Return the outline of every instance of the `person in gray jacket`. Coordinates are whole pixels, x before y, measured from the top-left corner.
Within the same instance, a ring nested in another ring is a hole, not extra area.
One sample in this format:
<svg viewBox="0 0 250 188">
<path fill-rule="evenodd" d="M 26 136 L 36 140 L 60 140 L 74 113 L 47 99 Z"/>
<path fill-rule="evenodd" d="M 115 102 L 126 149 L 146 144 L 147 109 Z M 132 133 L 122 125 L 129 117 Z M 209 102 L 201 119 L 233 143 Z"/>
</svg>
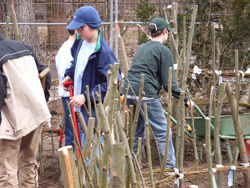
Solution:
<svg viewBox="0 0 250 188">
<path fill-rule="evenodd" d="M 46 80 L 45 93 L 44 93 L 38 74 L 46 67 L 40 63 L 33 52 L 31 47 L 25 44 L 9 39 L 4 39 L 0 34 L 0 86 L 1 90 L 0 95 L 1 118 L 0 127 L 0 188 L 33 188 L 38 186 L 38 181 L 36 159 L 42 127 L 43 123 L 49 120 L 51 116 L 46 102 L 49 98 L 49 92 L 51 75 L 48 73 Z"/>
</svg>

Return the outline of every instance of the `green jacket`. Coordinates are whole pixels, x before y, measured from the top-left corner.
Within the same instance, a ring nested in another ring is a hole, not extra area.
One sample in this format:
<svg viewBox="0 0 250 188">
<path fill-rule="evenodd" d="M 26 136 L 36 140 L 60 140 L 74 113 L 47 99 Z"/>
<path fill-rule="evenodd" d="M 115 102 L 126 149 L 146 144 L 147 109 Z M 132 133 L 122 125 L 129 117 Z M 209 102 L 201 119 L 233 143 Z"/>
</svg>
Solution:
<svg viewBox="0 0 250 188">
<path fill-rule="evenodd" d="M 128 72 L 128 74 L 124 82 L 123 91 L 123 95 L 128 85 L 128 79 L 136 95 L 139 96 L 141 74 L 144 74 L 145 77 L 144 82 L 144 90 L 145 94 L 144 97 L 153 98 L 159 98 L 159 93 L 162 87 L 168 92 L 168 86 L 169 68 L 173 66 L 173 60 L 171 51 L 164 45 L 159 42 L 153 41 L 149 41 L 142 45 L 137 51 L 132 64 L 131 68 Z M 179 99 L 180 95 L 180 89 L 176 82 L 174 69 L 173 68 L 172 77 L 172 94 L 175 98 Z M 133 92 L 129 89 L 128 95 L 133 95 Z M 188 101 L 188 97 L 185 93 L 185 102 Z"/>
</svg>

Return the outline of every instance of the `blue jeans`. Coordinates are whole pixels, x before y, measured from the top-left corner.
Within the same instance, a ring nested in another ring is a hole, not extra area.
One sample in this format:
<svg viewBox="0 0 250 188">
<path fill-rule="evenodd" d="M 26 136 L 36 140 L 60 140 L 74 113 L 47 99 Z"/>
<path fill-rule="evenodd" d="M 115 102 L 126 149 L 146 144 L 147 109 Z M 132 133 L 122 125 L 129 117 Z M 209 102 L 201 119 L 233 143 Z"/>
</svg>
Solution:
<svg viewBox="0 0 250 188">
<path fill-rule="evenodd" d="M 80 132 L 81 147 L 82 151 L 85 143 L 86 139 L 86 138 L 85 134 L 82 132 Z M 101 135 L 100 140 L 102 144 L 104 142 L 104 138 L 102 134 Z M 97 152 L 98 156 L 100 156 L 99 153 L 100 155 L 99 147 L 97 147 Z M 89 160 L 87 157 L 86 164 L 88 167 Z M 79 122 L 78 125 L 79 126 L 81 126 Z M 80 128 L 79 131 L 81 131 Z M 95 134 L 94 136 L 96 136 Z"/>
<path fill-rule="evenodd" d="M 166 136 L 167 124 L 163 110 L 159 99 L 150 99 L 148 100 L 142 100 L 141 108 L 143 111 L 143 103 L 147 103 L 148 120 L 149 124 L 151 127 L 153 132 L 156 139 L 159 150 L 162 160 L 163 162 L 165 150 L 165 144 Z M 140 111 L 136 130 L 134 139 L 133 148 L 134 153 L 136 153 L 138 148 L 138 137 L 142 137 L 142 149 L 144 144 L 145 130 L 144 132 L 145 126 L 145 120 L 143 115 L 141 111 Z M 172 132 L 170 128 L 168 155 L 168 157 L 166 167 L 167 168 L 174 168 L 175 166 L 176 159 L 175 158 L 175 153 L 172 140 Z M 135 99 L 127 99 L 127 103 L 128 107 L 132 104 L 134 106 L 134 110 L 133 114 L 135 115 L 135 113 L 137 102 Z"/>
<path fill-rule="evenodd" d="M 80 133 L 80 136 L 82 151 L 86 140 L 86 137 L 82 130 L 79 128 Z M 104 142 L 104 138 L 102 134 L 101 135 L 100 140 L 102 144 Z M 97 148 L 97 153 L 99 157 L 100 155 L 100 151 L 98 146 Z M 89 163 L 89 158 L 87 157 L 86 164 L 87 168 Z M 108 181 L 110 180 L 110 176 L 108 174 Z M 97 167 L 98 175 L 99 173 L 99 168 Z M 78 125 L 80 127 L 81 126 L 79 122 Z M 93 136 L 97 136 L 96 134 Z M 101 153 L 103 152 L 101 149 Z"/>
<path fill-rule="evenodd" d="M 65 146 L 70 145 L 73 147 L 73 151 L 75 147 L 73 141 L 74 143 L 74 135 L 71 124 L 69 116 L 70 112 L 69 114 L 69 109 L 67 104 L 67 100 L 69 103 L 70 101 L 69 97 L 62 97 L 62 103 L 64 108 L 64 112 L 65 116 L 64 115 L 65 123 Z"/>
<path fill-rule="evenodd" d="M 79 121 L 78 120 L 78 125 L 80 137 L 81 145 L 82 148 L 80 149 L 83 149 L 86 139 L 86 135 L 84 134 Z M 82 106 L 81 110 L 81 114 L 82 112 L 86 125 L 88 126 L 89 115 L 88 115 L 86 111 Z M 91 107 L 92 117 L 96 119 L 96 114 L 94 105 L 92 103 Z M 102 144 L 104 142 L 104 138 L 102 134 L 100 132 L 100 140 Z M 100 152 L 99 147 L 97 147 L 97 153 L 99 157 L 101 152 L 102 153 L 103 151 L 101 150 Z M 89 158 L 87 157 L 86 164 L 87 168 L 89 163 Z M 97 125 L 97 120 L 95 120 L 95 128 Z M 110 179 L 110 177 L 108 173 L 108 182 Z M 99 168 L 97 167 L 98 175 L 99 173 Z M 97 136 L 94 132 L 94 137 Z"/>
</svg>

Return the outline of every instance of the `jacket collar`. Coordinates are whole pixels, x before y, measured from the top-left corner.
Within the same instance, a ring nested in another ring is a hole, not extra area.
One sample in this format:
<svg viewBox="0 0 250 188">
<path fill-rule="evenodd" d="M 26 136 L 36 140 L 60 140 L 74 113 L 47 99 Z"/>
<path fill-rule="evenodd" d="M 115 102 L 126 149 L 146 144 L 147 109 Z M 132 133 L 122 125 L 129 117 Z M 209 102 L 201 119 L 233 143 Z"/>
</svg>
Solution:
<svg viewBox="0 0 250 188">
<path fill-rule="evenodd" d="M 98 37 L 96 46 L 95 51 L 96 52 L 100 50 L 101 46 L 101 35 L 102 35 L 100 30 L 98 30 Z"/>
<path fill-rule="evenodd" d="M 100 50 L 101 46 L 101 38 L 102 34 L 100 30 L 98 30 L 98 35 L 96 47 L 94 52 L 96 52 Z M 76 39 L 81 40 L 81 38 L 77 32 Z"/>
</svg>

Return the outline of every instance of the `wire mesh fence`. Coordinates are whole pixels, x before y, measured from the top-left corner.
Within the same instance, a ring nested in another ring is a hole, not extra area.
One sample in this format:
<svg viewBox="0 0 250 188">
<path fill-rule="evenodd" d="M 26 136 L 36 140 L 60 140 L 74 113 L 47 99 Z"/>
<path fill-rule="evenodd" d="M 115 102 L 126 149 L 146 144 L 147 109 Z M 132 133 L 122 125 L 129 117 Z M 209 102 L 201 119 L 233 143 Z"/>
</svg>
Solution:
<svg viewBox="0 0 250 188">
<path fill-rule="evenodd" d="M 143 31 L 138 26 L 139 23 L 147 32 L 147 23 L 141 22 L 137 15 L 138 11 L 138 5 L 143 1 L 129 0 L 118 1 L 112 0 L 108 1 L 100 0 L 84 0 L 80 1 L 68 0 L 40 0 L 30 1 L 14 0 L 14 8 L 16 12 L 17 20 L 22 42 L 31 45 L 42 63 L 43 63 L 51 69 L 52 79 L 57 79 L 57 76 L 55 64 L 55 57 L 58 50 L 65 40 L 67 40 L 68 34 L 66 27 L 66 21 L 69 16 L 73 15 L 76 10 L 82 6 L 86 5 L 90 5 L 96 8 L 101 18 L 102 22 L 101 30 L 104 38 L 109 44 L 113 50 L 119 61 L 120 57 L 119 48 L 117 38 L 116 23 L 118 20 L 121 35 L 123 37 L 129 64 L 131 63 L 135 53 L 139 46 L 138 43 L 139 37 Z M 4 0 L 0 2 L 0 33 L 4 35 L 6 28 L 7 16 L 11 17 L 8 0 Z M 154 5 L 157 10 L 155 14 L 173 2 L 169 0 L 152 0 L 147 3 Z M 13 25 L 11 20 L 8 27 L 8 38 L 15 39 L 13 32 Z M 180 4 L 179 8 L 182 12 L 184 4 Z M 33 40 L 28 40 L 29 38 L 33 38 Z M 33 10 L 34 14 L 30 14 Z"/>
</svg>

